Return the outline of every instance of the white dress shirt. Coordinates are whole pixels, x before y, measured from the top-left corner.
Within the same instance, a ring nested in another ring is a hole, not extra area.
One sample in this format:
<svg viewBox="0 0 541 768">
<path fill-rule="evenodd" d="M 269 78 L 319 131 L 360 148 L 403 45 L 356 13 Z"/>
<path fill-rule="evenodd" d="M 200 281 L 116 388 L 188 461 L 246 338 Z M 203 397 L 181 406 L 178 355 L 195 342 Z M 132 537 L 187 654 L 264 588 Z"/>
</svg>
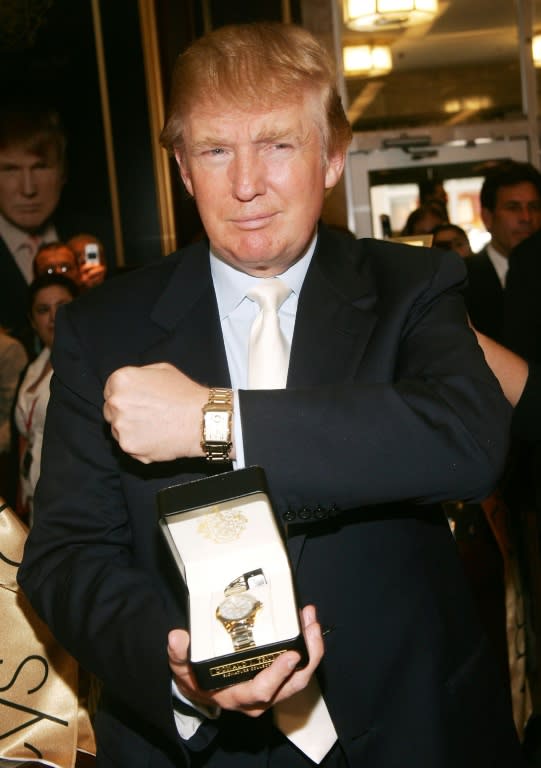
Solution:
<svg viewBox="0 0 541 768">
<path fill-rule="evenodd" d="M 234 391 L 234 429 L 236 460 L 234 464 L 235 468 L 245 467 L 238 393 L 238 389 L 247 389 L 248 349 L 251 326 L 260 309 L 258 304 L 246 296 L 247 291 L 262 278 L 254 277 L 235 269 L 218 258 L 211 251 L 210 258 L 211 273 L 216 296 L 232 387 Z M 305 255 L 279 277 L 293 291 L 279 309 L 280 326 L 290 346 L 292 341 L 299 296 L 316 244 L 317 237 L 315 234 Z M 174 714 L 179 735 L 186 740 L 193 736 L 205 718 L 215 718 L 219 716 L 220 710 L 211 711 L 190 703 L 182 694 L 173 680 L 172 685 L 173 696 L 188 704 L 202 714 L 200 717 L 175 710 Z"/>
<path fill-rule="evenodd" d="M 40 245 L 58 241 L 58 236 L 56 230 L 53 225 L 48 224 L 44 230 L 34 237 L 14 225 L 0 214 L 0 234 L 25 279 L 28 284 L 34 279 L 33 268 L 33 263 L 34 257 Z"/>
</svg>

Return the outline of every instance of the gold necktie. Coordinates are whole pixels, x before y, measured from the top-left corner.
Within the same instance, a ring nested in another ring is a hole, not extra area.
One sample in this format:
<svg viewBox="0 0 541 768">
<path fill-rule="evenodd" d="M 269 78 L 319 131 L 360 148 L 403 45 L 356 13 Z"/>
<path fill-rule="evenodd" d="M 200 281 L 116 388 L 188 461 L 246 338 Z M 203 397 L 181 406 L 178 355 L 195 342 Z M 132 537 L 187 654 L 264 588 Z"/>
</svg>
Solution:
<svg viewBox="0 0 541 768">
<path fill-rule="evenodd" d="M 284 388 L 286 384 L 289 359 L 289 344 L 280 327 L 278 310 L 292 291 L 280 280 L 273 278 L 262 280 L 248 292 L 247 296 L 259 304 L 260 310 L 254 321 L 250 332 L 248 366 L 248 385 L 250 389 L 269 389 Z M 283 734 L 315 763 L 320 763 L 337 740 L 337 733 L 314 675 L 306 688 L 288 699 L 275 705 L 273 711 L 275 724 Z"/>
<path fill-rule="evenodd" d="M 258 303 L 260 310 L 251 327 L 249 342 L 248 363 L 248 388 L 253 389 L 277 389 L 285 387 L 289 360 L 289 345 L 281 329 L 278 314 L 278 310 L 292 291 L 279 279 L 270 278 L 262 280 L 246 293 L 248 297 Z"/>
</svg>

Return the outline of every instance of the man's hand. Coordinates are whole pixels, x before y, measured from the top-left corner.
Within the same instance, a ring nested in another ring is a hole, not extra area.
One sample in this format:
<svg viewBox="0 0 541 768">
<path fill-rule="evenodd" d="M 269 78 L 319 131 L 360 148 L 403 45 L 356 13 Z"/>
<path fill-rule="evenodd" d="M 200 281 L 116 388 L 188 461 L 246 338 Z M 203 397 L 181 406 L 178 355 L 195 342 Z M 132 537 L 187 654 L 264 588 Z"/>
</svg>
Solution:
<svg viewBox="0 0 541 768">
<path fill-rule="evenodd" d="M 89 288 L 94 287 L 104 282 L 107 269 L 105 265 L 101 264 L 91 264 L 83 263 L 80 267 L 80 283 L 83 288 Z"/>
<path fill-rule="evenodd" d="M 199 688 L 188 658 L 189 634 L 183 630 L 174 630 L 169 633 L 168 651 L 170 667 L 177 686 L 186 699 L 196 704 L 211 707 L 219 706 L 224 709 L 238 711 L 252 717 L 257 717 L 278 702 L 288 698 L 306 687 L 320 662 L 324 652 L 324 643 L 314 606 L 306 606 L 301 613 L 304 635 L 309 656 L 309 663 L 304 669 L 295 670 L 300 658 L 298 653 L 293 651 L 286 652 L 275 659 L 272 665 L 258 673 L 253 679 L 216 691 L 206 691 Z"/>
<path fill-rule="evenodd" d="M 105 401 L 103 411 L 106 421 L 110 423 L 113 436 L 125 452 L 143 463 L 173 460 L 182 457 L 202 456 L 203 452 L 200 446 L 202 410 L 208 399 L 209 390 L 190 379 L 169 363 L 160 363 L 141 367 L 126 367 L 116 370 L 107 380 L 104 391 Z"/>
</svg>

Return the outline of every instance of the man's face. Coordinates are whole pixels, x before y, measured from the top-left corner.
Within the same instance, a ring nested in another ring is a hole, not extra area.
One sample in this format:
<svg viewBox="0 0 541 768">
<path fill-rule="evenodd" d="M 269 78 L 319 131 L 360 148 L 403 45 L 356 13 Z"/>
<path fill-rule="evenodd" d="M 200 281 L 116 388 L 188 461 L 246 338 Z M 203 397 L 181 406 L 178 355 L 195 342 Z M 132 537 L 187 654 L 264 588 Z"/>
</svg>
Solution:
<svg viewBox="0 0 541 768">
<path fill-rule="evenodd" d="M 345 159 L 341 151 L 324 163 L 321 135 L 315 120 L 316 110 L 313 100 L 308 99 L 301 103 L 269 111 L 254 110 L 249 112 L 233 109 L 222 103 L 206 106 L 191 113 L 185 123 L 184 148 L 175 153 L 186 188 L 195 198 L 201 218 L 214 253 L 235 268 L 250 274 L 268 277 L 282 273 L 305 253 L 312 237 L 322 208 L 325 190 L 334 186 L 340 177 Z"/>
<path fill-rule="evenodd" d="M 24 231 L 31 233 L 37 231 L 52 215 L 58 203 L 64 181 L 63 170 L 53 152 L 49 152 L 49 157 L 41 157 L 20 146 L 0 148 L 0 213 L 13 224 Z"/>
<path fill-rule="evenodd" d="M 529 182 L 522 182 L 514 185 L 500 187 L 497 192 L 495 207 L 493 211 L 483 208 L 481 212 L 484 225 L 492 237 L 491 242 L 498 252 L 503 256 L 508 257 L 512 249 L 530 235 L 541 228 L 541 200 L 535 186 Z"/>
<path fill-rule="evenodd" d="M 78 284 L 80 281 L 80 272 L 76 257 L 72 250 L 67 247 L 60 247 L 48 248 L 36 254 L 34 261 L 34 269 L 36 277 L 47 273 L 51 274 L 55 273 L 59 274 L 63 274 Z"/>
</svg>

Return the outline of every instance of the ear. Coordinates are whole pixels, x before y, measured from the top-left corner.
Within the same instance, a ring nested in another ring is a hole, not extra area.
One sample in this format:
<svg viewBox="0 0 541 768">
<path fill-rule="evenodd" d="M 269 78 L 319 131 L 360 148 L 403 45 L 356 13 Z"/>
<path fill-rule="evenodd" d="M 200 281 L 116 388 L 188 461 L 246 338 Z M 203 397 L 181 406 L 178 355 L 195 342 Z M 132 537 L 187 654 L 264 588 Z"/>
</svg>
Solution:
<svg viewBox="0 0 541 768">
<path fill-rule="evenodd" d="M 193 187 L 191 179 L 191 176 L 185 156 L 180 148 L 175 148 L 174 153 L 175 157 L 179 170 L 182 180 L 186 188 L 190 195 L 194 196 Z"/>
<path fill-rule="evenodd" d="M 486 230 L 490 233 L 493 218 L 492 211 L 486 208 L 482 207 L 480 212 L 482 220 Z"/>
<path fill-rule="evenodd" d="M 327 160 L 325 176 L 325 189 L 330 190 L 338 183 L 342 175 L 345 163 L 345 151 L 338 150 L 331 156 Z"/>
</svg>

